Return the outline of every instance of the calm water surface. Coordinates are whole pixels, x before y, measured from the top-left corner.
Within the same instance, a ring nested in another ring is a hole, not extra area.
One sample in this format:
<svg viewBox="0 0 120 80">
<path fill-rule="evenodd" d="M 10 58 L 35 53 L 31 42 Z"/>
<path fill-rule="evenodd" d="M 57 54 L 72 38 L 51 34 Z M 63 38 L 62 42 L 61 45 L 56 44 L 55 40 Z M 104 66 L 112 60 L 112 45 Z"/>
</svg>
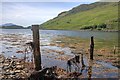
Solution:
<svg viewBox="0 0 120 80">
<path fill-rule="evenodd" d="M 40 35 L 46 35 L 44 34 L 51 35 L 51 37 L 54 36 L 52 37 L 60 35 L 64 36 L 75 37 L 86 38 L 90 38 L 92 36 L 96 37 L 95 38 L 108 40 L 113 39 L 117 39 L 118 37 L 118 32 L 109 32 L 95 31 L 73 31 L 59 30 L 40 30 Z M 2 31 L 0 33 L 9 34 L 23 34 L 28 35 L 32 34 L 32 31 L 29 29 L 2 29 Z"/>
</svg>

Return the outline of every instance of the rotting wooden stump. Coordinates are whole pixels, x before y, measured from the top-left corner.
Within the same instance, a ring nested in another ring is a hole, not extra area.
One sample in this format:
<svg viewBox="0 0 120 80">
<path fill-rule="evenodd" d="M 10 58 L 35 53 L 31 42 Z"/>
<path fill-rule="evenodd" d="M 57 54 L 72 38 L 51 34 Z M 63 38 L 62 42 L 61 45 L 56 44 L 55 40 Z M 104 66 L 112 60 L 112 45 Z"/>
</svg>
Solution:
<svg viewBox="0 0 120 80">
<path fill-rule="evenodd" d="M 29 77 L 28 80 L 59 80 L 57 77 L 56 73 L 54 72 L 56 68 L 54 66 L 49 68 L 45 68 L 43 69 L 38 71 L 34 71 Z"/>
</svg>

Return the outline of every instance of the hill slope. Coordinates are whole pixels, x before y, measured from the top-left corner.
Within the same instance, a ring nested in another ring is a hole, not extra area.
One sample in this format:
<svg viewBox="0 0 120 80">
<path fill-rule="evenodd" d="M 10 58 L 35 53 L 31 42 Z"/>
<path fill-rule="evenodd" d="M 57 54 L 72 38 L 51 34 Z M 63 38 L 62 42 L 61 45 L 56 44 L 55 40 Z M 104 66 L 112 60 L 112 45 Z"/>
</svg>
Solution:
<svg viewBox="0 0 120 80">
<path fill-rule="evenodd" d="M 112 2 L 113 3 L 103 2 L 94 2 L 96 3 L 88 4 L 83 4 L 72 9 L 68 11 L 60 13 L 59 15 L 58 13 L 58 16 L 40 25 L 41 28 L 44 29 L 61 29 L 72 30 L 89 29 L 100 29 L 98 30 L 102 29 L 113 30 L 117 30 L 118 28 L 118 3 Z"/>
</svg>

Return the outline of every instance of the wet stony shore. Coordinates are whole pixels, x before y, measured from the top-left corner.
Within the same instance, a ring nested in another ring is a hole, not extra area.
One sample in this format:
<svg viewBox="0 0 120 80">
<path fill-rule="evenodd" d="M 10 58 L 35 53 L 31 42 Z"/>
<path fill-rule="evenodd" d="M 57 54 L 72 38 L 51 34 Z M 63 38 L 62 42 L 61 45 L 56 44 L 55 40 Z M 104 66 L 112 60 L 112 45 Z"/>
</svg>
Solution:
<svg viewBox="0 0 120 80">
<path fill-rule="evenodd" d="M 47 63 L 46 62 L 48 60 L 48 64 L 49 63 L 51 64 L 50 67 L 53 65 L 54 66 L 57 66 L 57 68 L 55 68 L 55 73 L 57 74 L 57 78 L 69 78 L 76 77 L 78 75 L 77 77 L 81 78 L 87 78 L 91 73 L 89 74 L 87 73 L 88 76 L 84 76 L 87 74 L 85 73 L 79 73 L 75 72 L 67 73 L 65 66 L 60 67 L 59 62 L 61 63 L 64 62 L 64 64 L 75 55 L 80 55 L 80 53 L 82 53 L 87 61 L 85 61 L 85 63 L 86 67 L 84 68 L 81 67 L 81 71 L 83 68 L 83 72 L 85 70 L 90 70 L 89 63 L 89 41 L 78 38 L 74 38 L 63 36 L 58 36 L 60 37 L 56 37 L 49 42 L 47 44 L 45 39 L 41 38 L 41 44 L 40 42 L 41 48 L 40 46 L 42 57 L 46 57 L 43 59 L 42 65 L 43 69 L 49 67 Z M 33 57 L 29 49 L 28 51 L 29 53 L 27 54 L 26 59 L 26 60 L 24 59 L 25 47 L 26 47 L 25 43 L 28 42 L 32 41 L 32 37 L 31 35 L 17 34 L 0 34 L 0 43 L 2 46 L 3 47 L 1 52 L 0 59 L 0 66 L 2 71 L 2 75 L 0 75 L 0 78 L 6 78 L 4 79 L 15 78 L 28 78 L 32 72 L 34 72 L 34 64 L 32 57 Z M 118 65 L 119 57 L 118 59 L 119 54 L 114 54 L 112 49 L 106 48 L 100 48 L 94 50 L 94 61 L 92 62 L 94 69 L 104 68 L 104 72 L 103 70 L 104 73 L 112 72 L 116 72 L 119 70 L 117 69 L 105 69 L 106 68 L 102 65 L 96 62 L 97 61 L 104 61 L 105 63 L 109 63 L 119 68 L 119 63 Z M 55 61 L 59 61 L 55 63 L 58 65 L 54 65 L 53 64 L 53 63 L 50 63 L 50 61 L 48 59 L 49 59 Z M 92 72 L 96 75 L 92 77 L 94 77 L 102 73 L 96 71 L 94 72 Z M 112 76 L 110 77 L 116 78 L 116 76 Z M 12 66 L 8 67 L 6 67 L 10 65 Z M 42 41 L 43 39 L 43 43 Z M 6 70 L 3 70 L 4 69 Z"/>
</svg>

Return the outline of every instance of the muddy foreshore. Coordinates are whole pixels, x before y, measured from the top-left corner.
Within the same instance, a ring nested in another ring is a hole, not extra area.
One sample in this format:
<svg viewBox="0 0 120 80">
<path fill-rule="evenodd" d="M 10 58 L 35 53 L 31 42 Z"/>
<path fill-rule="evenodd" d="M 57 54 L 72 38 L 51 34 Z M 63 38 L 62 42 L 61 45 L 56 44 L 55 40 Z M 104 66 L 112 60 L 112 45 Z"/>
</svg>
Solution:
<svg viewBox="0 0 120 80">
<path fill-rule="evenodd" d="M 58 59 L 58 62 L 55 62 L 58 63 L 60 61 L 63 61 L 65 65 L 67 61 L 68 60 L 74 56 L 76 54 L 83 53 L 83 55 L 87 57 L 89 61 L 89 42 L 88 40 L 84 40 L 79 38 L 73 38 L 62 36 L 58 36 L 60 37 L 56 37 L 53 39 L 48 43 L 46 43 L 46 39 L 41 39 L 43 38 L 39 39 L 44 41 L 40 43 L 41 47 L 40 46 L 41 50 L 42 57 L 44 57 L 42 67 L 45 68 L 49 66 L 47 66 L 49 62 L 51 66 L 52 65 L 54 61 L 57 61 Z M 9 59 L 12 60 L 12 57 L 10 56 L 15 56 L 17 57 L 15 61 L 16 61 L 17 64 L 22 64 L 19 66 L 25 66 L 21 69 L 23 70 L 16 70 L 16 68 L 12 70 L 11 69 L 9 69 L 5 71 L 12 72 L 19 71 L 19 73 L 17 73 L 17 75 L 24 78 L 30 76 L 30 75 L 34 70 L 34 65 L 32 61 L 32 55 L 30 51 L 27 57 L 26 56 L 27 60 L 25 61 L 23 60 L 25 47 L 25 43 L 28 42 L 32 41 L 32 36 L 30 35 L 25 36 L 24 34 L 1 34 L 0 37 L 0 44 L 2 45 L 2 49 L 1 54 L 6 55 L 3 57 L 7 58 L 5 60 Z M 111 49 L 107 48 L 102 48 L 96 49 L 95 47 L 94 54 L 94 61 L 103 61 L 107 63 L 111 63 L 113 65 L 118 67 L 119 69 L 119 63 L 118 65 L 119 60 L 118 56 L 120 55 L 118 54 L 113 54 L 113 51 Z M 73 72 L 68 74 L 66 71 L 66 69 L 60 67 L 60 65 L 62 62 L 59 64 L 58 64 L 56 69 L 57 77 L 62 78 L 72 78 L 77 76 L 75 75 L 79 75 L 76 77 L 81 78 L 85 78 L 90 77 L 91 73 L 87 76 L 84 76 L 87 74 L 82 75 L 82 73 L 77 73 L 73 71 Z M 116 72 L 119 70 L 115 69 L 111 69 L 111 70 L 108 69 L 104 71 L 107 73 L 108 72 Z M 96 68 L 101 68 L 102 65 L 95 63 L 97 62 L 92 62 L 95 64 L 93 66 Z M 89 67 L 86 62 L 86 65 L 85 70 L 89 70 Z M 6 78 L 6 79 L 10 77 L 11 76 L 3 76 L 0 78 Z M 102 74 L 100 73 L 94 72 L 95 76 L 96 75 Z M 1 62 L 1 66 L 4 66 L 4 64 L 7 65 L 3 62 Z M 5 63 L 10 64 L 11 61 L 8 61 Z M 49 59 L 53 62 L 51 64 L 50 61 L 47 59 Z M 14 75 L 12 75 L 12 78 L 16 76 Z M 1 60 L 3 58 L 1 57 L 0 57 Z M 44 62 L 48 60 L 48 62 Z M 117 78 L 115 77 L 113 76 L 113 78 Z M 56 66 L 56 64 L 55 65 L 52 66 Z M 24 75 L 25 73 L 26 75 L 26 76 Z M 81 69 L 82 71 L 82 66 Z M 44 44 L 45 43 L 47 44 Z M 20 61 L 21 60 L 23 61 Z"/>
<path fill-rule="evenodd" d="M 81 51 L 88 56 L 89 59 L 89 52 L 90 54 L 89 48 L 90 50 L 90 46 L 89 43 L 90 45 L 90 40 L 84 40 L 79 38 L 75 38 L 62 36 L 61 37 L 53 39 L 53 43 L 50 44 L 52 45 L 62 47 L 69 47 L 74 53 L 74 51 L 77 52 L 81 52 Z M 104 45 L 104 43 L 102 44 L 106 47 L 102 47 L 96 48 L 95 46 L 94 53 L 94 60 L 98 61 L 102 60 L 106 62 L 109 62 L 113 65 L 119 68 L 120 68 L 119 61 L 120 61 L 119 56 L 120 58 L 119 49 L 120 48 L 116 48 L 115 52 L 114 53 L 114 49 L 110 47 L 111 48 L 107 47 L 110 45 Z M 98 46 L 98 45 L 99 44 L 95 45 Z M 97 43 L 96 41 L 95 44 Z"/>
</svg>

